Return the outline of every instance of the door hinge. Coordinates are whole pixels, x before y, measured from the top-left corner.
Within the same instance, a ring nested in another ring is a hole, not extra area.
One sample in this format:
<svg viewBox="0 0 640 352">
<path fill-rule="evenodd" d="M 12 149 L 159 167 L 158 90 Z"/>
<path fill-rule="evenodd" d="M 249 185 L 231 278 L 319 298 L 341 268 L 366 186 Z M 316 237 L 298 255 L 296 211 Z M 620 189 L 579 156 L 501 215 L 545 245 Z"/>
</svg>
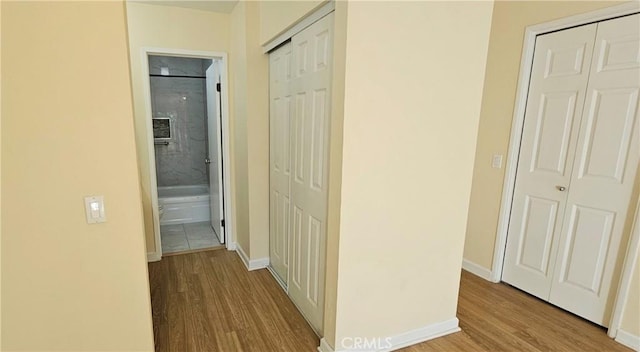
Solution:
<svg viewBox="0 0 640 352">
<path fill-rule="evenodd" d="M 223 218 L 221 221 L 221 226 L 224 227 L 225 227 L 225 221 Z"/>
<path fill-rule="evenodd" d="M 217 92 L 221 92 L 221 83 L 216 83 L 216 90 Z"/>
</svg>

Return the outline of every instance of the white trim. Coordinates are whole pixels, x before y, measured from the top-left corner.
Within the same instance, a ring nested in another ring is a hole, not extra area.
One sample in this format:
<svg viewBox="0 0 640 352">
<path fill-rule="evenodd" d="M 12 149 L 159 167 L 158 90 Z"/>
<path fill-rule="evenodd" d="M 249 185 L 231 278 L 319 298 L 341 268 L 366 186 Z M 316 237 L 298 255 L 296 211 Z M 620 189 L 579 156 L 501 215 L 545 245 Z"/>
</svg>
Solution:
<svg viewBox="0 0 640 352">
<path fill-rule="evenodd" d="M 247 269 L 249 270 L 249 258 L 242 248 L 238 243 L 236 247 L 236 252 L 239 256 L 241 260 Z"/>
<path fill-rule="evenodd" d="M 410 346 L 453 333 L 461 331 L 459 327 L 459 322 L 457 318 L 453 318 L 448 320 L 429 325 L 424 327 L 409 331 L 396 335 L 384 338 L 376 339 L 383 345 L 388 342 L 390 347 L 385 346 L 379 349 L 372 350 L 378 352 L 386 352 L 398 350 Z M 345 349 L 333 350 L 323 337 L 320 342 L 320 346 L 316 349 L 320 352 L 332 352 L 355 351 L 365 351 L 361 349 Z M 368 349 L 367 351 L 372 351 Z"/>
<path fill-rule="evenodd" d="M 251 259 L 249 262 L 249 271 L 257 270 L 262 269 L 269 267 L 270 259 L 269 257 L 262 257 L 264 258 Z"/>
<path fill-rule="evenodd" d="M 247 269 L 249 271 L 257 270 L 267 268 L 269 265 L 269 258 L 267 257 L 264 258 L 250 259 L 248 255 L 247 255 L 238 243 L 236 246 L 236 251 Z"/>
<path fill-rule="evenodd" d="M 155 240 L 155 251 L 160 257 L 162 252 L 158 206 L 157 182 L 156 175 L 155 150 L 152 123 L 152 112 L 150 91 L 148 55 L 158 55 L 219 60 L 220 64 L 222 107 L 222 129 L 223 141 L 222 149 L 224 165 L 223 169 L 224 187 L 224 201 L 225 237 L 227 244 L 227 248 L 232 249 L 229 244 L 235 243 L 233 204 L 233 200 L 231 196 L 231 181 L 230 166 L 231 160 L 229 134 L 230 134 L 229 111 L 228 58 L 225 52 L 217 52 L 164 48 L 142 47 L 141 52 L 143 94 L 145 102 L 145 116 L 147 131 L 147 154 L 149 158 L 149 167 L 150 189 Z"/>
<path fill-rule="evenodd" d="M 571 27 L 608 19 L 633 13 L 640 11 L 640 3 L 635 1 L 586 13 L 527 27 L 525 32 L 518 84 L 507 159 L 505 176 L 503 186 L 502 198 L 494 251 L 491 280 L 489 281 L 497 282 L 501 280 L 511 207 L 515 185 L 516 171 L 521 140 L 521 134 L 524 122 L 524 117 L 531 71 L 533 63 L 533 56 L 536 36 L 542 34 Z"/>
<path fill-rule="evenodd" d="M 156 252 L 150 252 L 148 253 L 147 254 L 147 261 L 150 262 L 155 262 L 160 261 L 162 257 L 160 253 Z"/>
<path fill-rule="evenodd" d="M 615 341 L 621 344 L 634 350 L 635 351 L 640 351 L 640 336 L 637 336 L 623 330 L 618 330 L 617 337 L 616 335 Z"/>
<path fill-rule="evenodd" d="M 237 250 L 237 246 L 236 242 L 227 242 L 227 250 L 232 251 L 233 251 Z"/>
<path fill-rule="evenodd" d="M 333 1 L 329 1 L 317 9 L 313 11 L 307 16 L 273 39 L 262 46 L 263 53 L 267 53 L 291 38 L 292 37 L 317 21 L 335 10 L 335 4 Z"/>
<path fill-rule="evenodd" d="M 317 348 L 317 351 L 320 352 L 334 352 L 333 348 L 329 345 L 325 338 L 324 337 L 320 339 L 320 344 Z"/>
<path fill-rule="evenodd" d="M 457 318 L 453 318 L 446 321 L 440 322 L 394 336 L 391 337 L 391 348 L 384 351 L 392 351 L 409 346 L 440 337 L 460 331 L 459 322 Z"/>
<path fill-rule="evenodd" d="M 617 338 L 621 331 L 620 329 L 624 312 L 628 299 L 633 273 L 636 267 L 640 251 L 640 199 L 637 205 L 633 227 L 624 261 L 617 295 L 615 299 L 614 309 L 608 331 L 608 335 L 613 338 Z"/>
<path fill-rule="evenodd" d="M 462 269 L 475 275 L 486 280 L 491 281 L 491 272 L 490 270 L 479 265 L 475 263 L 465 259 L 463 259 L 462 265 Z"/>
</svg>

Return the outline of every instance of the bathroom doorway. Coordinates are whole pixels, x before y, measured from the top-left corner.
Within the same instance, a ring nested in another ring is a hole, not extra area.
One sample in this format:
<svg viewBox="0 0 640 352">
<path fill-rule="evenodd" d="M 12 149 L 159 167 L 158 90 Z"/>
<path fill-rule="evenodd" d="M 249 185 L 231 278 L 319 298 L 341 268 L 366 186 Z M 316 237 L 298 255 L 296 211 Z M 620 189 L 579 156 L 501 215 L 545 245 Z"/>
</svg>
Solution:
<svg viewBox="0 0 640 352">
<path fill-rule="evenodd" d="M 228 223 L 229 195 L 227 181 L 229 176 L 223 161 L 228 154 L 228 122 L 225 91 L 226 67 L 226 56 L 166 52 L 158 51 L 145 51 L 147 91 L 148 121 L 150 145 L 150 165 L 152 181 L 152 199 L 154 211 L 154 229 L 157 249 L 161 249 L 163 255 L 182 253 L 228 246 L 230 234 Z"/>
</svg>

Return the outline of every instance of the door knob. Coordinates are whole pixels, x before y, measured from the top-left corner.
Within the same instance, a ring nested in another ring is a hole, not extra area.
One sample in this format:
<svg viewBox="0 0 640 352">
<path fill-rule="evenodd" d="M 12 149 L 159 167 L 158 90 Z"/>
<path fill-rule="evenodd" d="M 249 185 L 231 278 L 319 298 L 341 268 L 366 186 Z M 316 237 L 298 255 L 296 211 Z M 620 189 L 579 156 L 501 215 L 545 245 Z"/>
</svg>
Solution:
<svg viewBox="0 0 640 352">
<path fill-rule="evenodd" d="M 210 164 L 211 162 L 212 161 L 208 158 L 205 158 L 205 164 Z"/>
<path fill-rule="evenodd" d="M 556 187 L 560 192 L 561 190 L 561 192 L 566 190 L 566 187 L 562 186 L 558 186 L 560 185 L 556 186 Z"/>
</svg>

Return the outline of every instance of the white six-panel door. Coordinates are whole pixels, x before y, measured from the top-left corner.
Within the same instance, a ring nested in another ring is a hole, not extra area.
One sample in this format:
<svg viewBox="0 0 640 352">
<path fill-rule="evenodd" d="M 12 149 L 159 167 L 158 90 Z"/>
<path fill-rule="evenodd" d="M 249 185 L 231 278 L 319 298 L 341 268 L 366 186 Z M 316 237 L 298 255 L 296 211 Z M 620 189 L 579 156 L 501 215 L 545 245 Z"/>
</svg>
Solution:
<svg viewBox="0 0 640 352">
<path fill-rule="evenodd" d="M 575 150 L 576 138 L 582 113 L 596 28 L 593 24 L 537 37 L 520 153 L 503 273 L 503 280 L 540 298 L 548 299 L 557 249 L 557 235 L 560 231 L 566 202 L 566 190 L 562 191 L 557 187 L 566 187 L 569 183 Z"/>
<path fill-rule="evenodd" d="M 288 285 L 289 251 L 290 215 L 290 187 L 291 165 L 290 140 L 290 130 L 292 107 L 291 86 L 291 44 L 287 43 L 276 50 L 270 53 L 270 202 L 270 266 L 284 285 Z"/>
<path fill-rule="evenodd" d="M 616 264 L 621 264 L 620 248 L 627 216 L 634 216 L 628 212 L 640 158 L 640 130 L 638 124 L 638 97 L 640 89 L 640 14 L 598 23 L 596 38 L 581 126 L 579 130 L 575 160 L 570 182 L 566 209 L 559 240 L 557 261 L 549 301 L 600 325 L 608 325 L 610 318 L 613 296 L 611 292 Z"/>
<path fill-rule="evenodd" d="M 291 185 L 291 221 L 289 295 L 315 330 L 321 333 L 324 307 L 324 280 L 326 235 L 328 162 L 331 72 L 332 60 L 332 42 L 333 14 L 329 14 L 292 38 L 292 88 L 293 106 L 291 144 L 292 158 Z"/>
<path fill-rule="evenodd" d="M 317 333 L 322 333 L 324 302 L 324 285 L 326 238 L 328 158 L 329 154 L 329 135 L 331 84 L 333 14 L 329 14 L 292 37 L 291 41 L 270 53 L 270 255 L 270 266 L 285 286 L 290 297 Z"/>
<path fill-rule="evenodd" d="M 638 92 L 640 77 L 638 57 L 639 43 L 638 37 L 639 15 L 574 28 L 537 37 L 520 153 L 502 280 L 602 325 L 608 324 L 611 303 L 609 295 L 613 280 L 632 190 L 640 156 L 638 122 Z"/>
</svg>

